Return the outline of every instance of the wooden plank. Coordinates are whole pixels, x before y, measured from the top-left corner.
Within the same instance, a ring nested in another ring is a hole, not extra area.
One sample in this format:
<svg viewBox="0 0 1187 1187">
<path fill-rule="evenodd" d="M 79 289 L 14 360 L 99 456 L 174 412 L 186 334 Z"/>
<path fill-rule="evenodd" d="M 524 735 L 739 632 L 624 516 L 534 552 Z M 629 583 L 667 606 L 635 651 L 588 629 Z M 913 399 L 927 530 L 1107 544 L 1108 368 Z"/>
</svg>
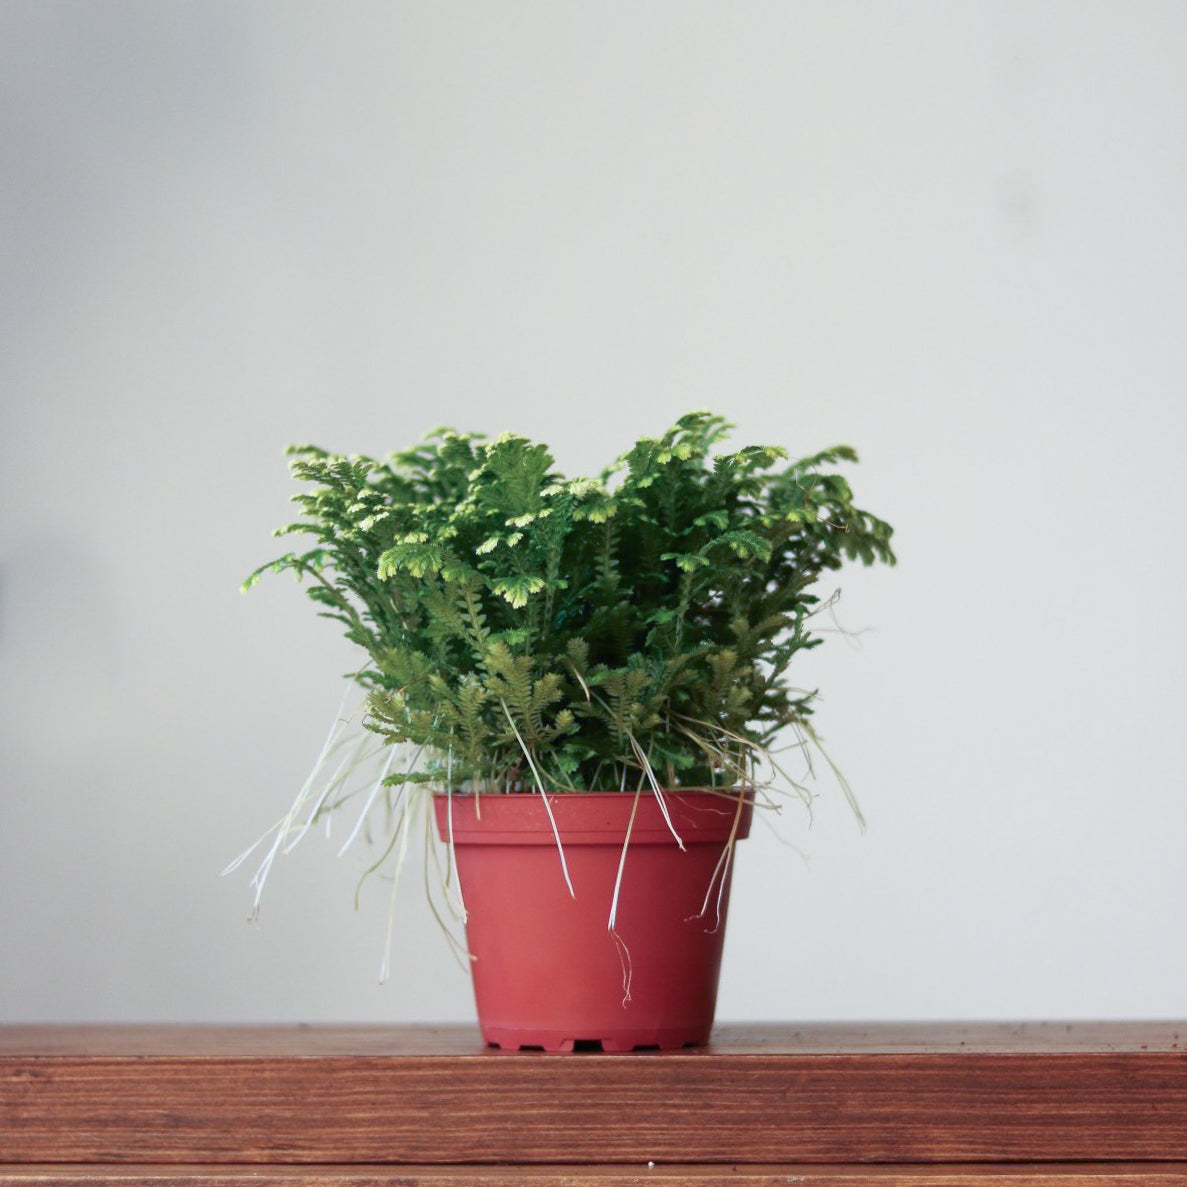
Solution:
<svg viewBox="0 0 1187 1187">
<path fill-rule="evenodd" d="M 53 1024 L 0 1024 L 0 1058 L 19 1056 L 52 1057 L 234 1056 L 240 1059 L 263 1056 L 462 1056 L 503 1057 L 512 1054 L 485 1049 L 476 1026 L 460 1025 L 301 1024 L 297 1025 Z M 961 1052 L 1057 1053 L 1187 1049 L 1186 1021 L 979 1022 L 758 1024 L 722 1024 L 715 1028 L 710 1046 L 665 1054 L 664 1058 L 705 1058 L 719 1055 L 944 1053 Z"/>
<path fill-rule="evenodd" d="M 276 1166 L 236 1167 L 111 1167 L 44 1165 L 0 1170 L 0 1187 L 187 1187 L 484 1187 L 709 1187 L 917 1187 L 1185 1187 L 1187 1168 L 1174 1164 L 1051 1165 L 1047 1164 L 1010 1164 L 1005 1166 L 863 1167 L 778 1166 L 730 1167 L 686 1166 L 507 1167 L 357 1166 L 313 1167 Z"/>
<path fill-rule="evenodd" d="M 893 1027 L 865 1027 L 862 1042 L 831 1028 L 726 1028 L 712 1048 L 677 1053 L 550 1055 L 484 1051 L 469 1029 L 347 1028 L 182 1028 L 51 1029 L 16 1027 L 0 1032 L 0 1162 L 321 1163 L 436 1164 L 476 1163 L 711 1163 L 724 1164 L 1187 1160 L 1187 1060 L 1177 1024 L 1071 1025 L 1052 1027 L 981 1027 Z"/>
</svg>

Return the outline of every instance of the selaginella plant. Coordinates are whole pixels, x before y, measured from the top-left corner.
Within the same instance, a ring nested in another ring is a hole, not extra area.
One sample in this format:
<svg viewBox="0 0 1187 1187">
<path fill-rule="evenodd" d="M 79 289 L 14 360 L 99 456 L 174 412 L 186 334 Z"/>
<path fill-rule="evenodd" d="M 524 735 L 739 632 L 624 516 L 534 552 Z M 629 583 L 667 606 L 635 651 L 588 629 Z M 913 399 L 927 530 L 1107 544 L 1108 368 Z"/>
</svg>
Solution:
<svg viewBox="0 0 1187 1187">
<path fill-rule="evenodd" d="M 812 740 L 813 696 L 788 683 L 794 655 L 822 642 L 812 629 L 818 577 L 848 560 L 894 563 L 890 525 L 857 507 L 836 463 L 857 461 L 853 449 L 842 445 L 791 462 L 781 447 L 757 446 L 712 456 L 731 427 L 719 416 L 698 412 L 683 417 L 660 438 L 643 438 L 597 479 L 563 477 L 545 446 L 508 433 L 488 441 L 477 435 L 438 430 L 417 447 L 381 460 L 335 455 L 308 444 L 291 448 L 293 476 L 313 487 L 295 496 L 303 517 L 278 533 L 311 536 L 313 547 L 279 557 L 248 577 L 246 589 L 267 570 L 286 570 L 307 581 L 307 593 L 366 657 L 351 679 L 366 693 L 365 729 L 406 757 L 383 784 L 425 783 L 461 791 L 562 793 L 640 788 L 732 788 L 753 783 L 772 764 L 772 743 L 782 730 Z"/>
</svg>

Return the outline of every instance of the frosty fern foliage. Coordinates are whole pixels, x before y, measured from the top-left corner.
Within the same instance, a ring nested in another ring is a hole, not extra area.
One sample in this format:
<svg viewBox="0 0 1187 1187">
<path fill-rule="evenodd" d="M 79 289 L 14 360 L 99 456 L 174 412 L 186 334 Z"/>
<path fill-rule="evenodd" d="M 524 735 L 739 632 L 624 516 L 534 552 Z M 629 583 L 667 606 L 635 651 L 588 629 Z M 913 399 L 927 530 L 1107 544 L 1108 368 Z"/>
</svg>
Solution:
<svg viewBox="0 0 1187 1187">
<path fill-rule="evenodd" d="M 335 455 L 308 444 L 291 448 L 293 476 L 312 487 L 295 496 L 303 517 L 278 533 L 311 536 L 312 548 L 283 555 L 250 575 L 246 589 L 268 570 L 290 571 L 303 581 L 322 614 L 338 621 L 367 658 L 351 677 L 367 692 L 364 725 L 389 745 L 406 745 L 418 758 L 411 768 L 387 776 L 386 783 L 429 782 L 457 790 L 558 792 L 666 787 L 733 787 L 750 782 L 776 735 L 789 726 L 811 737 L 812 696 L 788 684 L 793 656 L 821 642 L 810 630 L 819 575 L 849 560 L 894 563 L 890 525 L 858 508 L 836 464 L 857 461 L 853 449 L 842 445 L 789 463 L 783 448 L 755 446 L 712 456 L 731 427 L 719 416 L 696 411 L 659 438 L 643 438 L 597 479 L 563 477 L 545 446 L 508 433 L 493 439 L 443 430 L 387 460 Z"/>
</svg>

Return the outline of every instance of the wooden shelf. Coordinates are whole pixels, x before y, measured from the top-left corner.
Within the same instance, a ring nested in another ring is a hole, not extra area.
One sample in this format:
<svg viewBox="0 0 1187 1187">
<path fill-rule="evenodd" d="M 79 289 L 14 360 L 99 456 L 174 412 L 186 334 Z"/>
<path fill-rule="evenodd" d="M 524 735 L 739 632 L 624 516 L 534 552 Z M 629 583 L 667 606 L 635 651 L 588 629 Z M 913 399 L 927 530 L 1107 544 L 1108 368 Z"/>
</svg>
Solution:
<svg viewBox="0 0 1187 1187">
<path fill-rule="evenodd" d="M 390 1165 L 189 1167 L 183 1166 L 104 1166 L 49 1164 L 36 1166 L 0 1167 L 0 1183 L 5 1187 L 228 1187 L 514 1187 L 724 1187 L 900 1187 L 1183 1187 L 1187 1177 L 1180 1164 L 1076 1164 L 1072 1165 L 1010 1164 L 1001 1166 L 943 1165 L 922 1167 L 746 1166 L 514 1166 L 394 1166 Z"/>
<path fill-rule="evenodd" d="M 755 1186 L 796 1181 L 805 1187 L 937 1187 L 941 1184 L 1179 1184 L 1187 1187 L 1187 1023 L 1050 1024 L 721 1026 L 711 1047 L 668 1053 L 550 1055 L 487 1050 L 469 1027 L 0 1026 L 0 1187 L 115 1181 L 208 1187 L 297 1183 L 496 1187 L 632 1183 Z"/>
</svg>

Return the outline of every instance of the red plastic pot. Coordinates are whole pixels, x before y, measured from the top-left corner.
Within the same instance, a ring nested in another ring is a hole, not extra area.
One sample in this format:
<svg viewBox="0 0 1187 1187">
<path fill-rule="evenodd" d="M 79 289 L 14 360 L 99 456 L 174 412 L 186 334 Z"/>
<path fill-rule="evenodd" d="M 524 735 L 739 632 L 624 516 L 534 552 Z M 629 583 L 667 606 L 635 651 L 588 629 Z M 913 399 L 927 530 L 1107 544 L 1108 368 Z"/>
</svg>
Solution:
<svg viewBox="0 0 1187 1187">
<path fill-rule="evenodd" d="M 673 828 L 665 820 L 656 795 L 648 793 L 577 793 L 544 797 L 536 793 L 435 796 L 437 823 L 444 840 L 452 835 L 467 918 L 466 928 L 480 1028 L 487 1043 L 505 1048 L 632 1050 L 641 1047 L 673 1048 L 707 1043 L 714 1017 L 732 860 L 731 843 L 748 835 L 753 804 L 747 798 L 704 792 L 669 793 L 664 796 Z M 622 863 L 613 933 L 607 928 Z M 623 864 L 623 847 L 633 810 L 634 818 Z"/>
</svg>

